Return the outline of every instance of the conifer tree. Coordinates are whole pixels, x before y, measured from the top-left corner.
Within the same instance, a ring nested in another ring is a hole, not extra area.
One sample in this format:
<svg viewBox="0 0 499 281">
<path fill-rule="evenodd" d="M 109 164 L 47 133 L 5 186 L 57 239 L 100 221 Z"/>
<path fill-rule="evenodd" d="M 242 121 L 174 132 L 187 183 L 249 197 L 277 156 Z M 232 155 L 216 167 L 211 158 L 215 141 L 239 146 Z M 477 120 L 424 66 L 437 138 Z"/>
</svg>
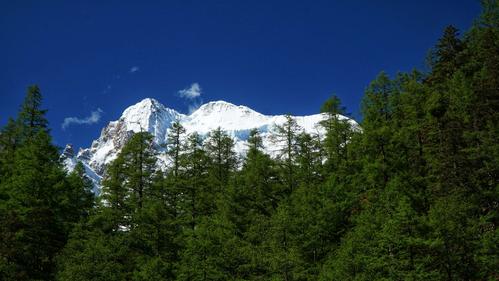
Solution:
<svg viewBox="0 0 499 281">
<path fill-rule="evenodd" d="M 204 216 L 212 213 L 215 207 L 214 193 L 209 189 L 208 180 L 208 158 L 203 146 L 203 140 L 198 133 L 193 133 L 188 136 L 186 143 L 186 148 L 185 153 L 181 155 L 181 164 L 184 168 L 183 177 L 185 180 L 185 190 L 181 191 L 182 195 L 181 204 L 180 208 L 183 214 L 182 220 L 184 225 L 188 225 L 193 230 L 200 216 Z"/>
<path fill-rule="evenodd" d="M 321 122 L 321 125 L 325 128 L 326 132 L 325 140 L 323 141 L 327 157 L 326 168 L 329 172 L 340 168 L 340 162 L 345 161 L 348 159 L 347 143 L 353 134 L 353 129 L 348 119 L 340 118 L 340 115 L 345 115 L 345 109 L 341 104 L 340 100 L 337 96 L 333 96 L 323 104 L 321 108 L 321 113 L 326 113 L 326 119 Z"/>
<path fill-rule="evenodd" d="M 207 155 L 210 160 L 210 166 L 211 174 L 218 185 L 221 186 L 228 183 L 230 173 L 236 168 L 237 162 L 236 154 L 233 149 L 234 145 L 234 141 L 219 127 L 218 128 L 210 132 L 205 144 Z M 217 191 L 221 192 L 222 190 L 218 186 Z"/>
<path fill-rule="evenodd" d="M 55 257 L 66 242 L 69 232 L 78 221 L 86 216 L 92 204 L 92 198 L 88 193 L 88 187 L 82 178 L 67 177 L 59 161 L 59 151 L 51 142 L 47 127 L 48 123 L 45 116 L 46 110 L 41 109 L 41 94 L 37 86 L 30 86 L 16 121 L 10 121 L 7 127 L 2 131 L 2 162 L 9 161 L 8 165 L 3 166 L 2 177 L 0 184 L 0 224 L 2 228 L 0 234 L 0 280 L 52 280 L 55 273 Z"/>
<path fill-rule="evenodd" d="M 48 122 L 45 116 L 47 110 L 41 109 L 42 100 L 42 96 L 39 87 L 36 85 L 32 85 L 28 87 L 26 96 L 19 112 L 17 120 L 20 124 L 20 129 L 23 139 L 29 139 L 33 137 L 40 131 L 44 131 L 48 133 Z"/>
<path fill-rule="evenodd" d="M 2 180 L 3 179 L 7 179 L 12 172 L 12 166 L 14 161 L 15 151 L 19 146 L 20 142 L 19 127 L 15 120 L 10 117 L 5 127 L 1 129 L 0 136 L 0 185 Z"/>
<path fill-rule="evenodd" d="M 172 168 L 171 170 L 173 174 L 174 178 L 178 178 L 179 171 L 180 167 L 180 154 L 183 153 L 184 148 L 182 144 L 182 139 L 186 131 L 184 127 L 177 121 L 173 123 L 172 122 L 172 126 L 168 133 L 167 140 L 167 153 L 172 161 Z"/>
<path fill-rule="evenodd" d="M 273 136 L 274 142 L 279 148 L 278 154 L 278 158 L 282 167 L 283 178 L 285 187 L 285 193 L 290 194 L 296 185 L 296 174 L 295 160 L 297 148 L 297 135 L 301 129 L 298 125 L 295 119 L 293 119 L 290 115 L 286 115 L 284 124 L 275 126 L 275 131 Z"/>
<path fill-rule="evenodd" d="M 297 167 L 297 177 L 299 184 L 306 185 L 313 185 L 323 180 L 322 170 L 322 166 L 320 154 L 321 153 L 318 140 L 319 136 L 313 137 L 305 132 L 301 132 L 297 137 L 297 153 L 296 157 Z"/>
<path fill-rule="evenodd" d="M 87 218 L 88 217 L 95 202 L 94 193 L 92 192 L 93 186 L 92 182 L 85 173 L 85 169 L 82 163 L 78 162 L 72 172 L 67 177 L 68 185 L 67 196 L 68 201 L 64 202 L 64 203 L 68 204 L 65 209 L 64 213 L 67 217 L 63 220 L 73 223 L 76 223 Z M 68 232 L 75 226 L 70 225 L 68 231 Z"/>
<path fill-rule="evenodd" d="M 279 191 L 277 187 L 278 176 L 274 162 L 268 155 L 263 152 L 263 142 L 258 130 L 255 129 L 250 132 L 248 143 L 249 148 L 237 181 L 236 190 L 237 196 L 242 197 L 240 203 L 244 205 L 248 209 L 244 212 L 249 212 L 255 215 L 269 217 L 277 207 L 279 199 Z M 245 229 L 251 225 L 249 221 L 245 227 Z M 246 219 L 251 219 L 251 216 L 245 216 Z"/>
<path fill-rule="evenodd" d="M 122 150 L 121 155 L 124 161 L 124 166 L 126 177 L 126 182 L 124 183 L 127 188 L 132 191 L 129 198 L 134 207 L 138 209 L 142 208 L 145 195 L 150 190 L 156 161 L 154 157 L 155 152 L 153 146 L 153 138 L 148 132 L 140 132 L 135 134 L 134 134 L 127 144 Z"/>
</svg>

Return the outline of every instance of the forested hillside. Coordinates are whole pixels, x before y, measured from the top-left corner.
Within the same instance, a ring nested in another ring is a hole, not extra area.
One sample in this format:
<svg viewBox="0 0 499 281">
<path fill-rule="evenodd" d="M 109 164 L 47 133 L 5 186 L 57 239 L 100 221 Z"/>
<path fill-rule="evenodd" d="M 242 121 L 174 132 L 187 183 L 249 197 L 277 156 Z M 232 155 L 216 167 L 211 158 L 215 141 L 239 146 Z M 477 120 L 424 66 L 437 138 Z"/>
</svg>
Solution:
<svg viewBox="0 0 499 281">
<path fill-rule="evenodd" d="M 282 148 L 276 159 L 264 153 L 258 130 L 251 131 L 248 154 L 242 159 L 234 152 L 233 141 L 223 130 L 214 130 L 204 139 L 198 134 L 187 135 L 183 126 L 176 122 L 169 132 L 166 152 L 172 161 L 168 171 L 157 170 L 151 134 L 135 133 L 116 158 L 106 169 L 100 197 L 93 197 L 91 183 L 80 164 L 69 175 L 61 165 L 59 151 L 52 143 L 40 91 L 37 86 L 30 86 L 18 115 L 4 126 L 0 135 L 0 280 L 393 280 L 499 280 L 499 3 L 485 0 L 482 13 L 470 30 L 462 33 L 449 25 L 430 53 L 429 68 L 390 76 L 382 72 L 367 86 L 362 104 L 361 131 L 337 115 L 346 113 L 338 97 L 333 96 L 319 109 L 329 117 L 321 123 L 327 133 L 324 139 L 304 133 L 292 118 L 275 130 L 272 140 Z"/>
</svg>

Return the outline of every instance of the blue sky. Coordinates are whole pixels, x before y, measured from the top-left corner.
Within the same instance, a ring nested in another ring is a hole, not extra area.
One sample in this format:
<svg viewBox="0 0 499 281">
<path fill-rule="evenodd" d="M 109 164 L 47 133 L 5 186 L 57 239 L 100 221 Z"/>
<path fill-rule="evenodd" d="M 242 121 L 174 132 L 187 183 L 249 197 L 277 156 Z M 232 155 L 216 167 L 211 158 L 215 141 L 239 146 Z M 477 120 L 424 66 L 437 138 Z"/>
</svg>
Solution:
<svg viewBox="0 0 499 281">
<path fill-rule="evenodd" d="M 186 113 L 196 101 L 224 100 L 237 104 L 243 104 L 265 114 L 314 114 L 329 94 L 336 93 L 354 117 L 359 118 L 360 101 L 366 86 L 382 69 L 390 74 L 424 67 L 425 58 L 446 25 L 451 24 L 465 31 L 480 12 L 479 0 L 442 1 L 274 1 L 270 0 L 240 1 L 0 1 L 0 125 L 4 125 L 8 116 L 15 116 L 28 85 L 35 83 L 40 86 L 55 142 L 59 147 L 69 143 L 87 148 L 107 122 L 117 119 L 125 108 L 147 97 L 154 97 L 167 106 Z M 196 82 L 201 95 L 192 100 L 184 96 L 197 93 L 196 86 L 182 96 L 179 91 L 191 87 Z M 67 121 L 63 129 L 64 118 L 77 117 Z"/>
</svg>

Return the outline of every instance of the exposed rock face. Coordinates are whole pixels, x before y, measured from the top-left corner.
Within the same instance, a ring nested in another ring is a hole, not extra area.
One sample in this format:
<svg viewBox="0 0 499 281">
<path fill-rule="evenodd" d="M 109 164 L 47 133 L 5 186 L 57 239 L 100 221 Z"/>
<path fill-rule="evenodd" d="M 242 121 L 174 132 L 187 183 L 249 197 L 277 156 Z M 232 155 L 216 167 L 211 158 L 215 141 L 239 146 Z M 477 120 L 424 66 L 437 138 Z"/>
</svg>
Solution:
<svg viewBox="0 0 499 281">
<path fill-rule="evenodd" d="M 142 131 L 147 131 L 154 136 L 154 143 L 158 146 L 166 141 L 167 130 L 173 121 L 183 119 L 185 116 L 171 109 L 166 108 L 156 100 L 148 98 L 126 109 L 118 120 L 110 122 L 107 126 L 102 129 L 100 137 L 92 143 L 91 148 L 81 149 L 78 154 L 77 159 L 83 161 L 98 174 L 103 175 L 106 166 L 110 161 L 114 160 L 121 149 L 134 133 Z"/>
<path fill-rule="evenodd" d="M 188 133 L 196 132 L 203 136 L 207 135 L 210 131 L 219 127 L 233 137 L 235 144 L 235 149 L 238 154 L 245 155 L 247 148 L 247 139 L 251 129 L 258 128 L 261 134 L 264 146 L 267 153 L 274 156 L 280 145 L 272 141 L 271 134 L 275 126 L 285 122 L 285 115 L 270 116 L 259 113 L 245 106 L 239 106 L 223 101 L 216 101 L 205 104 L 189 115 L 184 115 L 172 109 L 167 108 L 156 100 L 147 98 L 126 109 L 118 120 L 110 122 L 107 126 L 102 129 L 100 137 L 93 141 L 90 148 L 80 149 L 76 157 L 72 145 L 66 146 L 62 156 L 69 171 L 73 169 L 76 161 L 81 161 L 85 166 L 88 173 L 92 175 L 98 189 L 99 182 L 105 171 L 106 165 L 116 158 L 121 149 L 134 133 L 146 131 L 152 134 L 155 146 L 159 152 L 165 151 L 162 145 L 167 141 L 168 130 L 173 122 L 178 121 L 183 125 Z M 305 132 L 322 136 L 325 130 L 318 123 L 326 117 L 321 114 L 305 116 L 293 116 L 297 123 Z M 158 165 L 165 169 L 169 162 L 164 153 L 158 153 Z M 354 126 L 358 126 L 355 121 L 349 120 Z"/>
<path fill-rule="evenodd" d="M 67 144 L 64 149 L 61 155 L 61 158 L 64 159 L 69 158 L 73 158 L 75 155 L 74 150 L 72 144 Z"/>
</svg>

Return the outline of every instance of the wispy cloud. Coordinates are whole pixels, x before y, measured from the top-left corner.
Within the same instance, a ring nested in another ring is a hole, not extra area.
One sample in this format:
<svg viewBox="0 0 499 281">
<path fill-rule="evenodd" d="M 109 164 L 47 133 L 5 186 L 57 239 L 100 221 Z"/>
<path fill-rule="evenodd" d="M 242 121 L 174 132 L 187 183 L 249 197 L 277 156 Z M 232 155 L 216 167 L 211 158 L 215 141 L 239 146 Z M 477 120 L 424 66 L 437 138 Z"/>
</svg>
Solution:
<svg viewBox="0 0 499 281">
<path fill-rule="evenodd" d="M 188 88 L 183 89 L 179 91 L 178 92 L 179 96 L 183 98 L 192 99 L 196 98 L 200 96 L 201 96 L 202 90 L 199 84 L 198 83 L 194 83 Z"/>
<path fill-rule="evenodd" d="M 188 105 L 188 110 L 189 114 L 190 114 L 197 110 L 202 104 L 202 100 L 198 101 L 196 101 Z"/>
<path fill-rule="evenodd" d="M 134 73 L 140 70 L 141 69 L 137 66 L 134 66 L 130 68 L 129 73 Z"/>
<path fill-rule="evenodd" d="M 61 125 L 63 130 L 65 130 L 69 125 L 74 124 L 83 124 L 88 125 L 93 124 L 99 122 L 100 119 L 103 112 L 99 107 L 96 111 L 92 111 L 90 115 L 90 116 L 82 118 L 74 117 L 66 117 Z"/>
</svg>

